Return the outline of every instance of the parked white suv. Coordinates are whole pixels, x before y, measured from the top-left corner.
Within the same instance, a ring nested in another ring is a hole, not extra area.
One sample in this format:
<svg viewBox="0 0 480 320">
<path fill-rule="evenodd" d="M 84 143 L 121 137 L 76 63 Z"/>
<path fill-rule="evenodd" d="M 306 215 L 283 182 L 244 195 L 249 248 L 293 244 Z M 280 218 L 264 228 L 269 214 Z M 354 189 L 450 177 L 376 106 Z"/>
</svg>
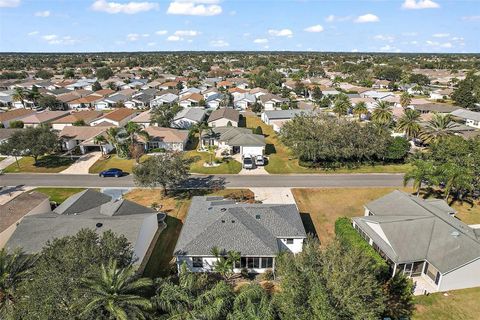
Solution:
<svg viewBox="0 0 480 320">
<path fill-rule="evenodd" d="M 254 161 L 250 155 L 245 155 L 243 158 L 243 168 L 248 169 L 253 169 L 254 167 Z"/>
<path fill-rule="evenodd" d="M 264 166 L 264 164 L 265 164 L 263 155 L 257 155 L 255 158 L 255 162 L 256 166 Z"/>
</svg>

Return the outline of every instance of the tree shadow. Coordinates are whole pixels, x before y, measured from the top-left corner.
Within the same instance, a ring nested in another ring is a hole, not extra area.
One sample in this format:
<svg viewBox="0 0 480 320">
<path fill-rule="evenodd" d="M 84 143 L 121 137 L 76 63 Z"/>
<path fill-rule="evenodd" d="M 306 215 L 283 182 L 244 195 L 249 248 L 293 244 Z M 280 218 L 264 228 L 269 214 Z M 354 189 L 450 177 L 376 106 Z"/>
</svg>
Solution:
<svg viewBox="0 0 480 320">
<path fill-rule="evenodd" d="M 265 148 L 265 151 L 266 155 L 274 154 L 276 153 L 276 149 L 274 144 L 267 144 Z"/>
<path fill-rule="evenodd" d="M 36 167 L 51 168 L 55 168 L 63 166 L 68 166 L 75 162 L 77 158 L 61 157 L 53 155 L 49 155 L 38 159 L 36 163 L 33 165 Z"/>
<path fill-rule="evenodd" d="M 246 123 L 246 117 L 245 117 L 242 115 L 240 115 L 238 125 L 238 127 L 241 127 L 246 128 L 247 124 Z"/>
</svg>

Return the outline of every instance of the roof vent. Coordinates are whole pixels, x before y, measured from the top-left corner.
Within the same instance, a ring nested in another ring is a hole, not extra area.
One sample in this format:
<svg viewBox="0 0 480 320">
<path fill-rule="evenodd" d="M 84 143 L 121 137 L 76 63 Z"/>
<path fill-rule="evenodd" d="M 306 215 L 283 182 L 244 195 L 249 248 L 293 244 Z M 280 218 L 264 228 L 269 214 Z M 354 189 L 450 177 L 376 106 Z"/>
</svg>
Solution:
<svg viewBox="0 0 480 320">
<path fill-rule="evenodd" d="M 258 214 L 254 217 L 258 220 L 260 220 L 261 217 L 260 214 Z"/>
<path fill-rule="evenodd" d="M 232 223 L 235 223 L 235 220 L 231 220 Z"/>
<path fill-rule="evenodd" d="M 96 223 L 96 226 L 97 228 L 101 228 L 103 225 L 103 223 Z"/>
<path fill-rule="evenodd" d="M 207 211 L 208 209 L 209 211 L 212 210 L 212 207 L 208 207 Z"/>
<path fill-rule="evenodd" d="M 224 212 L 228 209 L 224 208 L 221 208 L 220 211 L 222 212 Z"/>
<path fill-rule="evenodd" d="M 457 231 L 452 231 L 451 233 L 451 237 L 452 236 L 456 238 L 460 236 L 460 233 Z"/>
<path fill-rule="evenodd" d="M 221 220 L 222 223 L 225 223 L 225 220 Z"/>
</svg>

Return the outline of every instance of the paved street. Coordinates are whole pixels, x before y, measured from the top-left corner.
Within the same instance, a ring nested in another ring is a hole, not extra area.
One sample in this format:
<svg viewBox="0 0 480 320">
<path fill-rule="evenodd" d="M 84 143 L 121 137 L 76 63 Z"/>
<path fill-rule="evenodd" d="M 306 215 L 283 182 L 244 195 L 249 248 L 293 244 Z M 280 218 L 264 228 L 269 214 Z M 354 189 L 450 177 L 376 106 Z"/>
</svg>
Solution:
<svg viewBox="0 0 480 320">
<path fill-rule="evenodd" d="M 398 187 L 402 186 L 403 178 L 402 174 L 328 174 L 324 175 L 209 175 L 193 175 L 186 181 L 182 187 L 189 188 L 206 188 L 219 187 L 234 188 L 263 187 L 294 187 L 298 188 L 305 187 L 387 187 Z M 101 178 L 96 175 L 47 174 L 5 174 L 0 176 L 0 186 L 15 186 L 19 185 L 30 186 L 39 186 L 48 187 L 52 186 L 63 187 L 135 187 L 132 176 L 127 176 L 119 178 Z"/>
</svg>

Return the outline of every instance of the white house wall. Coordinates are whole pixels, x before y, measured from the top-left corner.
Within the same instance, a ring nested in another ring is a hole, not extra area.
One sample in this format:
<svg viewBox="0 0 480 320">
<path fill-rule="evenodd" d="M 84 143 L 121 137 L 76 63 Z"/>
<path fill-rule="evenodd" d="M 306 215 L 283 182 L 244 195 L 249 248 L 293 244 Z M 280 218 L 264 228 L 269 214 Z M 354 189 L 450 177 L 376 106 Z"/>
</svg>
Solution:
<svg viewBox="0 0 480 320">
<path fill-rule="evenodd" d="M 302 238 L 294 238 L 293 240 L 293 244 L 287 244 L 286 238 L 282 238 L 277 240 L 279 243 L 280 250 L 285 251 L 289 251 L 295 254 L 302 252 L 304 239 Z"/>
<path fill-rule="evenodd" d="M 228 126 L 229 121 L 233 127 L 238 127 L 238 122 L 226 119 L 227 118 L 222 118 L 217 120 L 209 122 L 209 126 L 212 127 L 223 127 Z"/>
<path fill-rule="evenodd" d="M 478 259 L 458 269 L 448 273 L 442 275 L 439 285 L 439 291 L 445 291 L 476 287 L 480 286 L 480 259 Z"/>
</svg>

